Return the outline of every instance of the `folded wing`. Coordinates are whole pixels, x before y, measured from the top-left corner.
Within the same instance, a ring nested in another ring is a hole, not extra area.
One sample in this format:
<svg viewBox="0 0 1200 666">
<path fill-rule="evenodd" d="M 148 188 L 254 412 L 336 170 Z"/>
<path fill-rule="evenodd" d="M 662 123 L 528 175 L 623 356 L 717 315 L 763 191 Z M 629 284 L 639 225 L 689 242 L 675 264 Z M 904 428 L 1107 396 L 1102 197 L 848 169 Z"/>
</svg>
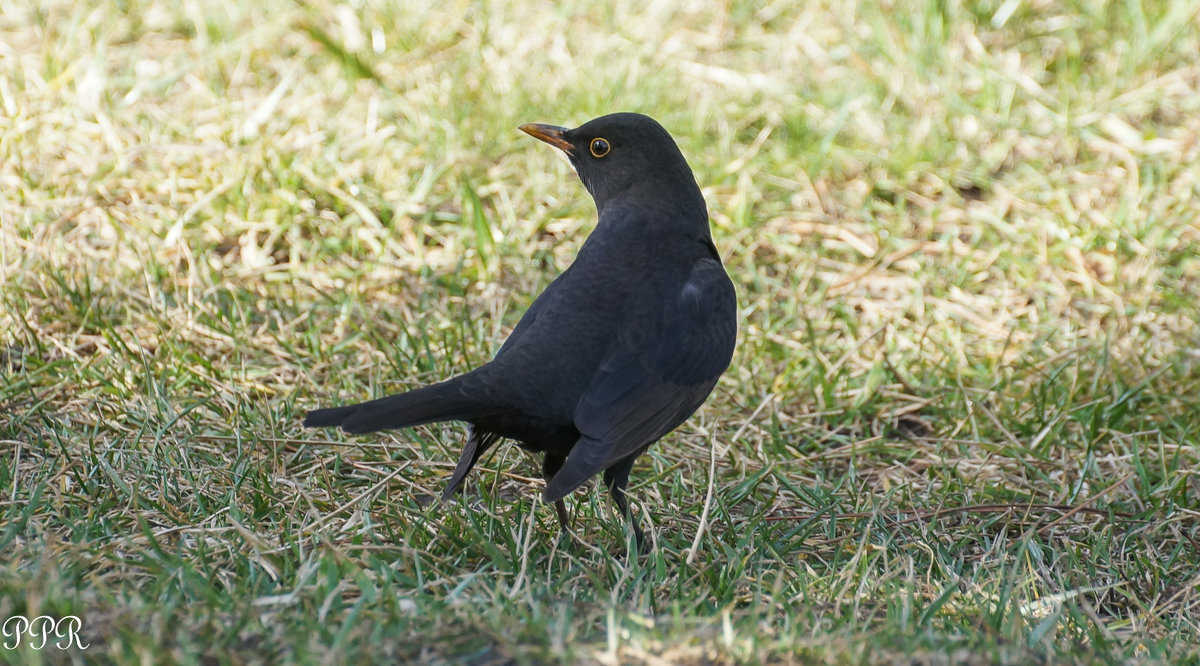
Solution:
<svg viewBox="0 0 1200 666">
<path fill-rule="evenodd" d="M 614 343 L 581 398 L 573 419 L 581 436 L 560 470 L 549 483 L 543 497 L 550 502 L 561 498 L 599 472 L 628 457 L 636 455 L 686 420 L 705 400 L 732 357 L 736 335 L 736 301 L 732 284 L 717 258 L 705 258 L 697 261 L 683 286 L 661 299 L 638 299 L 638 305 L 628 315 Z"/>
</svg>

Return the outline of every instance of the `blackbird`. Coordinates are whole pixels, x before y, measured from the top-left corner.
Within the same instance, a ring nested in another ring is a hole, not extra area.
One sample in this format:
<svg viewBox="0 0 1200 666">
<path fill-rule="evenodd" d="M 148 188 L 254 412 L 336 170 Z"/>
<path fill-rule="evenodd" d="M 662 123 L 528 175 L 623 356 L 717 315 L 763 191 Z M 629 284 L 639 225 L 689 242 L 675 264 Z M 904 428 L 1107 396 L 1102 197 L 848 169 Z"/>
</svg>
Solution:
<svg viewBox="0 0 1200 666">
<path fill-rule="evenodd" d="M 635 458 L 699 409 L 732 359 L 736 335 L 736 294 L 711 237 L 705 201 L 687 163 L 669 133 L 652 118 L 629 112 L 600 117 L 573 129 L 541 124 L 524 124 L 520 130 L 564 151 L 596 204 L 599 220 L 570 267 L 557 277 L 533 303 L 491 361 L 471 371 L 436 384 L 358 404 L 308 411 L 305 427 L 338 427 L 355 434 L 451 420 L 469 423 L 469 435 L 442 497 L 443 502 L 456 492 L 481 455 L 501 438 L 515 440 L 523 449 L 543 453 L 544 501 L 553 502 L 563 530 L 568 527 L 563 498 L 602 470 L 613 503 L 629 521 L 640 549 L 645 545 L 644 534 L 628 507 L 625 491 Z"/>
</svg>

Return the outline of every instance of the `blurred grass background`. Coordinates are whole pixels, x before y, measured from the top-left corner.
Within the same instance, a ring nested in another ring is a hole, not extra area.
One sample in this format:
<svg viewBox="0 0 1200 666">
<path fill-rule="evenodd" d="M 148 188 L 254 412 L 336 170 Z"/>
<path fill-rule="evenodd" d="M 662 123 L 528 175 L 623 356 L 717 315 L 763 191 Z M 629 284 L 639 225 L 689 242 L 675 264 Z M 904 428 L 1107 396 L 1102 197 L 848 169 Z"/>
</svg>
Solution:
<svg viewBox="0 0 1200 666">
<path fill-rule="evenodd" d="M 1075 1 L 518 3 L 510 0 L 396 2 L 56 1 L 3 4 L 0 26 L 0 616 L 79 615 L 87 650 L 0 650 L 0 661 L 151 663 L 723 663 L 732 662 L 1067 663 L 1200 661 L 1200 165 L 1200 3 Z M 740 293 L 740 344 L 731 369 L 700 413 L 638 463 L 630 488 L 658 549 L 640 563 L 625 560 L 626 530 L 594 489 L 573 498 L 574 536 L 560 540 L 552 511 L 536 501 L 538 464 L 511 446 L 486 459 L 456 503 L 435 502 L 460 446 L 462 426 L 450 424 L 358 438 L 300 429 L 303 410 L 433 382 L 487 361 L 532 299 L 571 259 L 595 221 L 591 202 L 561 156 L 514 129 L 525 121 L 573 125 L 619 109 L 652 114 L 676 136 L 709 201 L 715 239 Z"/>
</svg>

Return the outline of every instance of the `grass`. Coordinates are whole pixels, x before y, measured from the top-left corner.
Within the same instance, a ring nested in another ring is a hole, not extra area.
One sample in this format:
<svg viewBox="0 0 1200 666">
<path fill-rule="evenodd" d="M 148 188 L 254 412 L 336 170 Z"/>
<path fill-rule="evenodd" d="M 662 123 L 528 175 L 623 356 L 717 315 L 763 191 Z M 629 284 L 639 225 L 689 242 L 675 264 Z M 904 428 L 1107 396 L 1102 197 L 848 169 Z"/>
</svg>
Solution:
<svg viewBox="0 0 1200 666">
<path fill-rule="evenodd" d="M 438 3 L 56 1 L 6 7 L 0 21 L 0 616 L 78 615 L 88 650 L 0 650 L 11 663 L 510 663 L 1056 663 L 1200 663 L 1200 14 L 1196 2 L 638 3 L 531 5 L 502 0 Z M 590 201 L 562 158 L 514 129 L 523 122 L 578 123 L 616 109 L 653 114 L 675 134 L 710 202 L 714 235 L 739 290 L 740 341 L 733 365 L 701 412 L 638 462 L 631 491 L 658 548 L 639 562 L 624 557 L 629 536 L 596 488 L 573 497 L 574 534 L 560 539 L 551 510 L 537 501 L 537 462 L 510 446 L 485 459 L 456 503 L 437 504 L 464 432 L 454 423 L 355 439 L 299 427 L 303 410 L 432 382 L 486 361 L 533 298 L 571 259 L 595 220 Z"/>
</svg>

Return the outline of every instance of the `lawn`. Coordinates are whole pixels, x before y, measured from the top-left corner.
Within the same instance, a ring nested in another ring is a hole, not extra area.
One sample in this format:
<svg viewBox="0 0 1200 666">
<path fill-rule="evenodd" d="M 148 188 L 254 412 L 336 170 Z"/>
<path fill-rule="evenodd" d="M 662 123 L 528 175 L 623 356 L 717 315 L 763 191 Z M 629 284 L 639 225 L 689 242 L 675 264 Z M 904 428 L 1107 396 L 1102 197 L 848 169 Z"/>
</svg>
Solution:
<svg viewBox="0 0 1200 666">
<path fill-rule="evenodd" d="M 1200 3 L 1067 1 L 522 3 L 512 0 L 425 2 L 48 0 L 0 9 L 0 617 L 79 617 L 82 647 L 0 646 L 0 660 L 15 663 L 985 663 L 1200 663 Z M 450 504 L 437 501 L 466 431 L 455 423 L 356 437 L 300 427 L 304 410 L 399 391 L 462 372 L 488 360 L 535 296 L 568 264 L 596 221 L 593 205 L 561 154 L 515 129 L 528 121 L 572 126 L 620 109 L 651 114 L 674 134 L 708 200 L 714 238 L 739 292 L 739 344 L 732 365 L 702 410 L 638 461 L 629 489 L 656 548 L 643 558 L 627 557 L 630 535 L 595 483 L 568 499 L 574 527 L 560 537 L 553 510 L 540 501 L 539 461 L 510 445 L 496 448 Z"/>
</svg>

